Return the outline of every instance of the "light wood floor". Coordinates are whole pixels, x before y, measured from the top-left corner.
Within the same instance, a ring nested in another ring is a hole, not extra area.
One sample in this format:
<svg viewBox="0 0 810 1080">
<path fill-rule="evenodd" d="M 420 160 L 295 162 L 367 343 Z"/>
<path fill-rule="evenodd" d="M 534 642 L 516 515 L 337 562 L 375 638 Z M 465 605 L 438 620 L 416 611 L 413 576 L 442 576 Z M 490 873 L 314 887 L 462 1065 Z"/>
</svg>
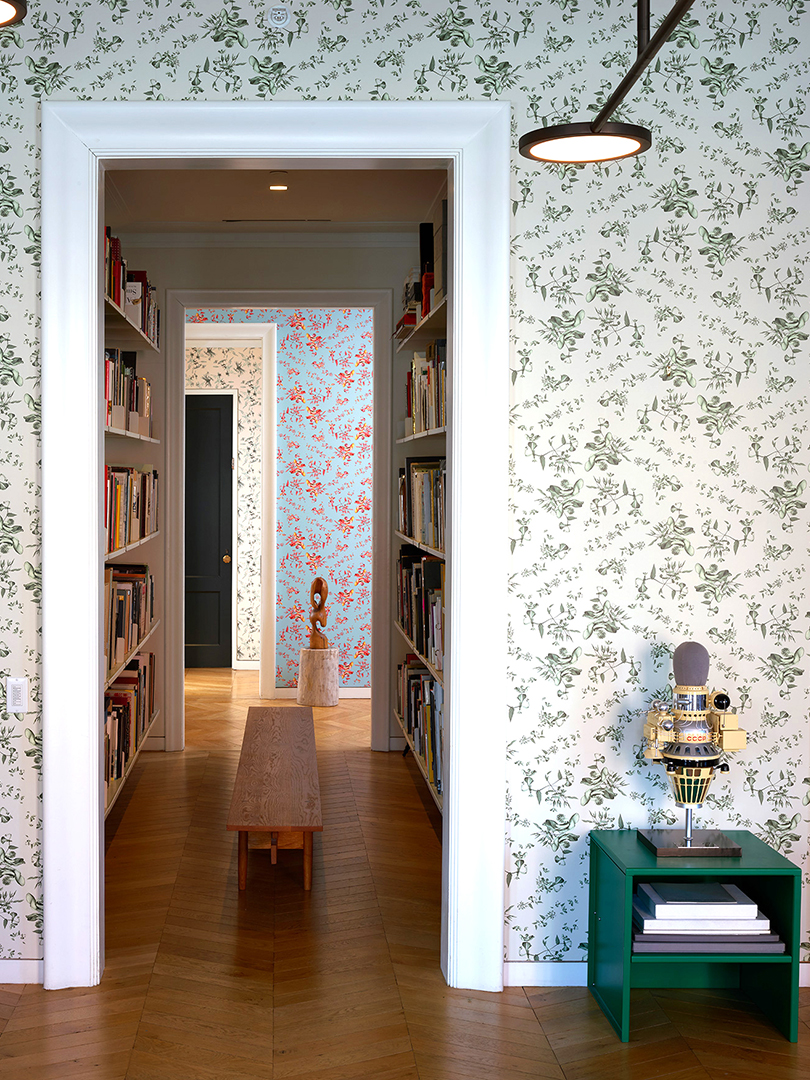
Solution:
<svg viewBox="0 0 810 1080">
<path fill-rule="evenodd" d="M 510 989 L 498 995 L 447 989 L 438 969 L 440 847 L 436 814 L 413 764 L 397 754 L 371 754 L 367 702 L 347 702 L 332 710 L 315 710 L 325 831 L 315 838 L 314 883 L 310 896 L 301 889 L 301 852 L 281 852 L 275 869 L 266 854 L 251 855 L 247 893 L 239 896 L 236 885 L 236 837 L 224 829 L 247 706 L 256 703 L 257 679 L 253 672 L 194 672 L 187 678 L 188 748 L 183 754 L 143 756 L 108 824 L 107 881 L 107 967 L 100 987 L 50 992 L 35 986 L 0 986 L 0 1076 L 5 1080 L 271 1080 L 525 1080 L 530 1077 L 569 1080 L 810 1080 L 810 997 L 804 998 L 799 1046 L 792 1045 L 733 993 L 635 991 L 633 1039 L 623 1047 L 585 989 Z"/>
</svg>

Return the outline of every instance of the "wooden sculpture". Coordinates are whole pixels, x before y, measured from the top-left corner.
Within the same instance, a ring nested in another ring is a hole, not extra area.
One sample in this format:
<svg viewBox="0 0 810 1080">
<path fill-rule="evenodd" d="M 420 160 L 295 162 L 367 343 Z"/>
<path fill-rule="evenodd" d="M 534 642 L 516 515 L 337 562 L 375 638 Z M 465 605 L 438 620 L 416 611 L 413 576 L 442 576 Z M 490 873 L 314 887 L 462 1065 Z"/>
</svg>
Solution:
<svg viewBox="0 0 810 1080">
<path fill-rule="evenodd" d="M 326 581 L 320 577 L 316 577 L 312 583 L 310 595 L 312 607 L 310 615 L 311 630 L 309 648 L 321 650 L 329 648 L 329 642 L 319 626 L 326 626 L 327 617 L 325 607 L 328 594 L 328 587 Z"/>
</svg>

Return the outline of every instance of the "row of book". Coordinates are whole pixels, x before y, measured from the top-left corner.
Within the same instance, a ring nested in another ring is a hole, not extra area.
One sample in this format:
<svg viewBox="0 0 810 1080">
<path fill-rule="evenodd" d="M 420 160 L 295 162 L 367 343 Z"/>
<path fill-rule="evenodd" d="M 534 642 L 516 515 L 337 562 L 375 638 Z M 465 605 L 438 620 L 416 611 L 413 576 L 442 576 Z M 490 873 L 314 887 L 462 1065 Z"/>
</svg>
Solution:
<svg viewBox="0 0 810 1080">
<path fill-rule="evenodd" d="M 127 261 L 122 256 L 120 239 L 112 235 L 110 227 L 105 228 L 105 294 L 125 315 L 155 346 L 159 347 L 160 315 L 157 303 L 157 288 L 149 282 L 145 271 L 128 269 Z"/>
<path fill-rule="evenodd" d="M 413 546 L 405 546 L 400 549 L 396 567 L 397 579 L 397 618 L 400 625 L 419 651 L 437 671 L 441 671 L 443 664 L 443 602 L 445 582 L 445 561 L 435 557 L 427 557 Z"/>
<path fill-rule="evenodd" d="M 138 467 L 105 465 L 105 505 L 106 551 L 112 553 L 158 531 L 158 500 L 159 482 L 157 470 L 149 465 Z"/>
<path fill-rule="evenodd" d="M 136 375 L 136 353 L 107 347 L 104 358 L 105 423 L 107 427 L 134 432 L 141 435 L 152 437 L 152 390 L 149 381 Z"/>
<path fill-rule="evenodd" d="M 106 566 L 104 572 L 104 613 L 106 669 L 110 671 L 123 662 L 127 654 L 135 648 L 152 626 L 155 616 L 155 589 L 154 578 L 146 564 L 122 565 Z"/>
<path fill-rule="evenodd" d="M 150 652 L 136 654 L 105 692 L 104 711 L 105 778 L 108 803 L 111 790 L 111 782 L 123 777 L 130 759 L 140 745 L 155 710 L 155 654 Z"/>
<path fill-rule="evenodd" d="M 781 954 L 785 952 L 785 943 L 771 929 L 770 920 L 736 884 L 723 882 L 657 881 L 653 883 L 640 883 L 633 897 L 633 918 L 634 932 L 632 949 L 633 953 L 732 954 Z"/>
<path fill-rule="evenodd" d="M 438 551 L 445 551 L 446 457 L 436 458 L 407 458 L 405 466 L 399 470 L 398 511 L 398 528 L 401 533 Z"/>
<path fill-rule="evenodd" d="M 411 367 L 406 376 L 406 432 L 414 434 L 446 426 L 447 402 L 447 339 L 438 339 L 429 343 L 424 354 L 414 352 Z"/>
<path fill-rule="evenodd" d="M 441 684 L 432 676 L 419 657 L 409 653 L 397 669 L 397 711 L 403 722 L 405 729 L 413 740 L 414 750 L 422 760 L 430 783 L 440 795 L 443 788 L 442 761 L 443 755 L 443 689 Z"/>
</svg>

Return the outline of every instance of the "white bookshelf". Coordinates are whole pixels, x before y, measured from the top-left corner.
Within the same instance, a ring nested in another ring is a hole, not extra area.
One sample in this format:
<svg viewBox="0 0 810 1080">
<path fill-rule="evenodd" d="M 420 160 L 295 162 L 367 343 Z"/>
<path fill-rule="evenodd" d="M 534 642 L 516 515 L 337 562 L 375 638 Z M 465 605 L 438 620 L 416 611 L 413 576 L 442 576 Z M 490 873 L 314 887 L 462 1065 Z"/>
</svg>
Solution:
<svg viewBox="0 0 810 1080">
<path fill-rule="evenodd" d="M 447 483 L 451 482 L 451 463 L 447 451 L 452 420 L 451 395 L 453 355 L 452 342 L 448 333 L 449 281 L 442 281 L 443 294 L 428 314 L 418 319 L 415 325 L 395 336 L 393 383 L 394 418 L 401 421 L 400 431 L 412 429 L 415 421 L 408 416 L 407 381 L 415 353 L 423 353 L 433 340 L 447 340 L 445 385 L 447 400 L 446 415 L 426 413 L 423 421 L 419 410 L 416 422 L 443 419 L 444 425 L 409 433 L 395 440 L 393 447 L 393 467 L 395 510 L 392 553 L 396 591 L 399 587 L 397 565 L 401 550 L 405 545 L 445 563 L 442 622 L 443 656 L 447 656 L 448 628 L 445 615 L 451 610 L 447 594 L 450 584 L 448 552 L 416 540 L 399 528 L 399 475 L 409 459 L 445 458 L 447 462 Z M 421 677 L 432 687 L 434 683 L 443 693 L 443 717 L 449 716 L 449 684 L 445 688 L 445 672 L 439 669 L 420 651 L 395 614 L 393 655 L 394 677 L 399 678 L 398 667 L 411 654 L 428 674 Z M 401 712 L 395 701 L 392 711 L 398 735 L 404 739 L 439 811 L 444 811 L 443 794 L 431 780 L 427 757 L 414 740 L 415 717 L 410 714 L 410 702 L 403 702 Z M 426 724 L 426 709 L 420 716 L 438 771 L 441 763 L 446 774 L 449 751 L 448 726 L 445 719 L 441 732 Z M 447 184 L 443 184 L 424 220 L 432 220 L 435 229 L 442 222 L 441 203 L 447 196 Z M 447 517 L 451 502 L 445 490 L 444 534 L 446 547 L 449 533 Z M 412 410 L 417 413 L 415 399 Z"/>
<path fill-rule="evenodd" d="M 164 433 L 165 401 L 165 376 L 160 348 L 106 295 L 104 301 L 104 347 L 135 353 L 136 374 L 149 380 L 152 393 L 152 433 L 148 435 L 119 426 L 108 425 L 103 400 L 100 411 L 105 450 L 105 464 L 128 468 L 152 467 L 159 474 L 158 523 L 163 515 L 165 492 L 165 456 L 161 437 Z M 106 669 L 99 702 L 100 734 L 103 748 L 105 735 L 105 717 L 104 696 L 133 658 L 140 652 L 146 651 L 155 653 L 154 708 L 142 732 L 138 734 L 121 777 L 104 780 L 105 816 L 109 814 L 124 787 L 137 759 L 149 740 L 151 750 L 161 748 L 165 719 L 163 704 L 165 673 L 164 624 L 161 618 L 164 576 L 164 554 L 160 525 L 154 532 L 103 555 L 101 573 L 103 579 L 105 566 L 116 566 L 140 549 L 136 561 L 146 563 L 154 579 L 155 611 L 152 623 L 136 644 L 128 650 L 122 661 Z M 101 506 L 105 507 L 105 493 L 102 489 Z M 106 522 L 101 523 L 106 538 Z M 106 473 L 101 482 L 106 486 Z"/>
</svg>

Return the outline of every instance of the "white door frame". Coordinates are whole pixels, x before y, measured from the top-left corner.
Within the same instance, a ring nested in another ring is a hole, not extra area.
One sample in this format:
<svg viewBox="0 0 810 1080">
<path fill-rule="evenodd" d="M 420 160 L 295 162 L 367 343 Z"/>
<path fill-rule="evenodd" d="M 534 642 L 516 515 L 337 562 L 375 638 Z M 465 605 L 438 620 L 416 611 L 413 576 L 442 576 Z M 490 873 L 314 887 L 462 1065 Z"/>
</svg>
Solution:
<svg viewBox="0 0 810 1080">
<path fill-rule="evenodd" d="M 179 359 L 166 352 L 167 371 L 173 371 L 178 360 L 184 372 L 184 394 L 232 393 L 234 397 L 234 438 L 233 543 L 232 547 L 234 563 L 232 607 L 232 668 L 237 669 L 260 669 L 260 697 L 271 697 L 264 690 L 275 683 L 275 619 L 265 620 L 265 610 L 275 611 L 275 521 L 273 512 L 269 521 L 265 516 L 265 509 L 275 506 L 275 422 L 275 396 L 276 332 L 273 324 L 184 323 L 183 350 Z M 237 546 L 238 478 L 238 464 L 237 391 L 214 388 L 185 388 L 185 345 L 190 342 L 199 347 L 222 347 L 235 342 L 242 346 L 255 345 L 261 349 L 262 392 L 261 468 L 261 523 L 260 546 L 261 584 L 260 613 L 260 656 L 258 661 L 238 661 L 237 654 L 238 613 L 237 608 L 237 581 L 239 570 L 239 554 Z M 167 415 L 166 432 L 177 435 L 176 417 Z M 167 309 L 175 305 L 168 302 Z"/>
<path fill-rule="evenodd" d="M 506 639 L 506 556 L 507 552 L 510 106 L 506 103 L 266 102 L 49 102 L 42 104 L 43 678 L 44 980 L 48 988 L 97 984 L 103 969 L 103 799 L 99 701 L 103 684 L 101 616 L 102 527 L 99 500 L 102 463 L 101 400 L 103 226 L 100 194 L 104 169 L 162 166 L 276 167 L 305 158 L 311 167 L 422 167 L 429 161 L 448 168 L 455 229 L 452 244 L 455 281 L 448 308 L 457 358 L 453 379 L 450 600 L 447 680 L 449 704 L 442 886 L 442 968 L 450 986 L 498 991 L 503 985 Z M 167 612 L 167 636 L 183 614 Z M 174 493 L 168 490 L 163 504 L 170 510 Z"/>
<path fill-rule="evenodd" d="M 229 545 L 232 556 L 231 591 L 230 605 L 231 611 L 231 667 L 236 667 L 237 635 L 237 577 L 239 566 L 237 543 L 237 502 L 239 471 L 237 450 L 238 428 L 237 424 L 239 401 L 239 389 L 220 387 L 213 388 L 203 387 L 185 388 L 185 397 L 227 396 L 232 399 L 232 422 L 231 429 L 233 467 L 232 472 L 232 489 L 231 506 L 232 524 Z M 242 667 L 255 667 L 259 664 L 241 664 Z M 168 430 L 171 420 L 167 416 L 167 423 L 164 430 Z M 185 594 L 185 573 L 183 573 L 183 582 Z M 254 337 L 254 343 L 258 344 L 258 339 Z M 185 483 L 185 468 L 183 479 Z"/>
<path fill-rule="evenodd" d="M 312 290 L 235 290 L 168 290 L 166 308 L 166 362 L 170 379 L 179 383 L 184 366 L 185 342 L 191 339 L 211 341 L 255 340 L 265 330 L 272 336 L 263 341 L 262 442 L 261 654 L 259 694 L 264 699 L 295 696 L 295 690 L 280 690 L 275 687 L 276 659 L 276 453 L 276 360 L 277 332 L 275 324 L 249 323 L 185 323 L 185 311 L 201 308 L 371 308 L 373 312 L 373 494 L 372 581 L 390 581 L 391 566 L 391 537 L 389 508 L 391 497 L 391 372 L 393 321 L 390 290 Z M 390 589 L 372 589 L 372 706 L 371 743 L 373 750 L 390 750 L 391 699 L 390 688 L 391 655 L 389 634 L 375 636 L 373 627 L 391 627 Z M 167 409 L 167 435 L 172 460 L 177 461 L 184 448 L 183 416 Z M 172 543 L 177 535 L 168 540 L 168 581 L 183 578 L 182 554 L 184 545 Z M 182 480 L 181 472 L 167 478 L 175 485 Z M 182 694 L 181 686 L 166 691 Z M 179 388 L 171 398 L 179 400 Z"/>
</svg>

